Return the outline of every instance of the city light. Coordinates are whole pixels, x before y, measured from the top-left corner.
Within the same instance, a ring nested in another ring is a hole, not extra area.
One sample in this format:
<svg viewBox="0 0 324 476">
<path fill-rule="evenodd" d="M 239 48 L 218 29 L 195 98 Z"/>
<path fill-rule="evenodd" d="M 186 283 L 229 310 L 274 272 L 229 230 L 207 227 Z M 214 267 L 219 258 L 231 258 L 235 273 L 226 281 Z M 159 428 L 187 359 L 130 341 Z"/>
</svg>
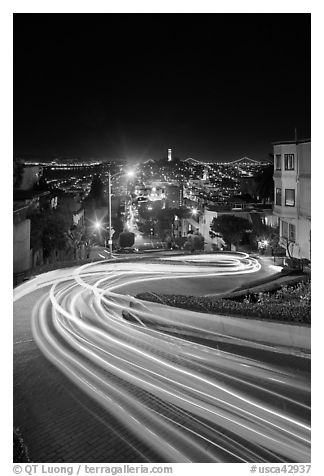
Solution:
<svg viewBox="0 0 324 476">
<path fill-rule="evenodd" d="M 276 472 L 310 473 L 314 469 L 311 418 L 314 414 L 313 398 L 312 371 L 311 320 L 320 321 L 311 301 L 311 255 L 319 260 L 311 241 L 311 151 L 309 105 L 310 87 L 310 15 L 261 16 L 209 16 L 167 17 L 168 24 L 159 27 L 150 15 L 142 15 L 125 25 L 125 17 L 101 15 L 65 17 L 15 16 L 15 112 L 13 149 L 12 267 L 3 266 L 4 285 L 13 284 L 13 293 L 2 292 L 13 299 L 13 366 L 12 397 L 14 421 L 9 430 L 14 473 L 30 473 L 31 462 L 43 461 L 50 465 L 48 472 L 74 472 L 65 462 L 89 461 L 83 472 L 109 472 L 112 466 L 119 472 L 133 472 L 131 461 L 144 472 L 174 473 L 173 466 L 213 463 L 218 468 L 248 466 L 249 473 Z M 269 74 L 279 63 L 282 74 Z M 280 80 L 288 71 L 292 81 Z M 291 84 L 299 94 L 291 95 Z M 5 183 L 12 177 L 4 173 Z M 27 365 L 36 356 L 35 365 Z"/>
</svg>

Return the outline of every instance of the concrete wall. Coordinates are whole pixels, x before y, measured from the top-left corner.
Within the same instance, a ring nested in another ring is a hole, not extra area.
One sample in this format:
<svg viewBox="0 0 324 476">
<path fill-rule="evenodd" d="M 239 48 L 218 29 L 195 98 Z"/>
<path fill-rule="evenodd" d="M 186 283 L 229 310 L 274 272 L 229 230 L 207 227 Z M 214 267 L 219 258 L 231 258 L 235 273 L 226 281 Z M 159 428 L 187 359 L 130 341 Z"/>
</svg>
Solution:
<svg viewBox="0 0 324 476">
<path fill-rule="evenodd" d="M 300 198 L 298 205 L 299 205 L 299 209 L 298 211 L 301 216 L 307 217 L 311 218 L 311 182 L 310 178 L 304 177 L 300 177 L 299 181 L 298 194 Z"/>
<path fill-rule="evenodd" d="M 300 256 L 300 258 L 305 258 L 310 260 L 311 258 L 311 245 L 310 241 L 311 235 L 310 236 L 311 230 L 311 223 L 310 219 L 308 219 L 301 217 L 298 221 L 298 241 Z"/>
<path fill-rule="evenodd" d="M 311 174 L 311 142 L 306 142 L 308 143 L 304 143 L 298 144 L 297 152 L 298 154 L 298 173 L 301 174 Z"/>
<path fill-rule="evenodd" d="M 208 333 L 219 333 L 227 336 L 231 336 L 251 341 L 255 341 L 276 346 L 289 347 L 288 353 L 302 350 L 308 352 L 311 348 L 311 328 L 306 326 L 287 324 L 260 320 L 208 314 L 184 310 L 154 303 L 142 301 L 147 311 L 149 309 L 162 316 L 174 321 L 177 325 L 181 325 L 182 319 L 193 328 L 202 329 Z M 135 309 L 144 309 L 141 304 L 136 304 L 132 306 Z"/>
<path fill-rule="evenodd" d="M 13 272 L 18 273 L 23 272 L 29 269 L 31 265 L 30 260 L 30 219 L 26 219 L 13 225 Z"/>
</svg>

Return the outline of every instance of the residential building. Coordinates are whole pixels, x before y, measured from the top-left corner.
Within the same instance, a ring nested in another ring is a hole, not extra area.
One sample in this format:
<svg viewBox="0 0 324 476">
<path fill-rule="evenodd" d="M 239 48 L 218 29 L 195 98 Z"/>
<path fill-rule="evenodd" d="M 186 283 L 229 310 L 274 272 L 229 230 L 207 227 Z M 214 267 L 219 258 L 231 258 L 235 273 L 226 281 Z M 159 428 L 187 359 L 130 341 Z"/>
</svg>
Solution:
<svg viewBox="0 0 324 476">
<path fill-rule="evenodd" d="M 205 251 L 211 251 L 215 249 L 224 249 L 225 243 L 221 236 L 214 234 L 213 238 L 210 234 L 211 225 L 214 218 L 218 218 L 223 215 L 230 215 L 246 219 L 251 223 L 251 227 L 259 226 L 263 224 L 274 228 L 278 226 L 278 217 L 274 216 L 271 208 L 257 204 L 246 204 L 243 201 L 239 202 L 239 197 L 233 198 L 232 202 L 226 205 L 222 204 L 218 204 L 214 206 L 204 206 L 197 208 L 193 208 L 192 215 L 188 218 L 179 219 L 177 216 L 174 223 L 174 233 L 176 237 L 185 237 L 189 233 L 197 231 L 203 235 L 205 242 Z"/>
<path fill-rule="evenodd" d="M 13 270 L 14 276 L 23 273 L 29 269 L 31 265 L 30 236 L 30 232 L 31 226 L 30 220 L 27 218 L 29 210 L 29 205 L 16 205 L 13 214 Z"/>
<path fill-rule="evenodd" d="M 169 208 L 180 208 L 183 204 L 183 187 L 180 185 L 171 184 L 167 184 L 165 188 L 166 196 L 167 201 Z"/>
<path fill-rule="evenodd" d="M 274 215 L 278 216 L 280 225 L 280 239 L 279 244 L 286 249 L 287 256 L 300 259 L 311 259 L 311 140 L 299 140 L 297 141 L 286 141 L 273 143 L 274 151 Z"/>
</svg>

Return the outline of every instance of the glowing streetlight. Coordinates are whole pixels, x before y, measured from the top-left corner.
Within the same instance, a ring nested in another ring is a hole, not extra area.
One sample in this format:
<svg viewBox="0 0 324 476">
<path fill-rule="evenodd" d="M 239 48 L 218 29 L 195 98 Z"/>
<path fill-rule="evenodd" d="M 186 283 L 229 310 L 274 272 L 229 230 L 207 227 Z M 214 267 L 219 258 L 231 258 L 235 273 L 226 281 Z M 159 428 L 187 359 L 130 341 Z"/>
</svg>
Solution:
<svg viewBox="0 0 324 476">
<path fill-rule="evenodd" d="M 101 223 L 98 221 L 96 221 L 94 225 L 97 230 L 99 230 L 101 227 Z"/>
<path fill-rule="evenodd" d="M 196 208 L 193 208 L 192 211 L 192 215 L 196 216 L 198 211 Z"/>
</svg>

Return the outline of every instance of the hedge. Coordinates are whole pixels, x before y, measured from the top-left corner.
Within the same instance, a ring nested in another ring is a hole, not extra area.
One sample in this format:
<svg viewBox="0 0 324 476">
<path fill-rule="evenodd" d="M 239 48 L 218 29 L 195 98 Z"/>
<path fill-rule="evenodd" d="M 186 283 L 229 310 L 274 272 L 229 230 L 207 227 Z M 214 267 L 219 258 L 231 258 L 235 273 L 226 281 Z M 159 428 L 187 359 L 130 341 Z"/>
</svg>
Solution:
<svg viewBox="0 0 324 476">
<path fill-rule="evenodd" d="M 251 303 L 247 302 L 239 302 L 228 299 L 222 299 L 215 297 L 185 296 L 183 295 L 159 295 L 146 292 L 147 293 L 141 293 L 136 296 L 138 299 L 165 304 L 173 307 L 177 307 L 187 309 L 194 311 L 233 316 L 238 316 L 248 318 L 253 318 L 276 321 L 294 323 L 310 324 L 311 320 L 311 308 L 310 303 L 270 302 Z"/>
</svg>

